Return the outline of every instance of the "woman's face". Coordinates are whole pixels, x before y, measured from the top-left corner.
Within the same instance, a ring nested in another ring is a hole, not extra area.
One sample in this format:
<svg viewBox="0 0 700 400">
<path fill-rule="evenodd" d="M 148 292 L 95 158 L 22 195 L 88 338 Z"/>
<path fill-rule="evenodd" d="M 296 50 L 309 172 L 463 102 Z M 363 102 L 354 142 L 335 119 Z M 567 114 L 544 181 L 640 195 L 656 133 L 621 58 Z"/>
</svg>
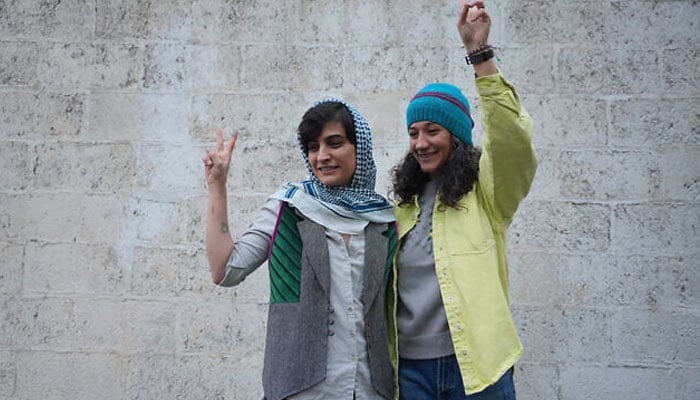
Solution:
<svg viewBox="0 0 700 400">
<path fill-rule="evenodd" d="M 348 138 L 343 125 L 339 122 L 327 122 L 317 140 L 308 142 L 307 146 L 308 150 L 308 158 L 314 174 L 322 183 L 328 186 L 347 187 L 351 184 L 356 167 L 356 148 Z"/>
<path fill-rule="evenodd" d="M 412 124 L 409 128 L 409 140 L 410 150 L 418 162 L 423 172 L 429 174 L 433 180 L 438 177 L 446 163 L 452 147 L 452 136 L 449 130 L 438 124 L 428 121 L 419 121 Z"/>
</svg>

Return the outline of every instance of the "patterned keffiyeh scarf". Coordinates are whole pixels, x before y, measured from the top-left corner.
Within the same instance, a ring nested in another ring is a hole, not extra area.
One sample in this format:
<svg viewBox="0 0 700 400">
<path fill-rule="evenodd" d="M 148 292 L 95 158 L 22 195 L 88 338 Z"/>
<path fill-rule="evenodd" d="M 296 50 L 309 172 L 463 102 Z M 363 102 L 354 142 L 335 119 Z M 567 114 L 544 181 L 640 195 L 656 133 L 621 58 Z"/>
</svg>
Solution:
<svg viewBox="0 0 700 400">
<path fill-rule="evenodd" d="M 314 106 L 329 102 L 337 102 L 342 104 L 352 113 L 356 136 L 356 169 L 350 187 L 331 187 L 324 184 L 313 174 L 313 170 L 303 146 L 300 135 L 297 131 L 297 140 L 309 174 L 309 179 L 301 182 L 288 182 L 281 186 L 273 196 L 294 206 L 306 216 L 315 222 L 342 233 L 355 234 L 364 229 L 368 222 L 385 223 L 394 221 L 392 206 L 384 197 L 375 191 L 376 175 L 376 167 L 372 153 L 372 139 L 369 124 L 356 108 L 340 99 L 331 98 L 317 102 Z"/>
</svg>

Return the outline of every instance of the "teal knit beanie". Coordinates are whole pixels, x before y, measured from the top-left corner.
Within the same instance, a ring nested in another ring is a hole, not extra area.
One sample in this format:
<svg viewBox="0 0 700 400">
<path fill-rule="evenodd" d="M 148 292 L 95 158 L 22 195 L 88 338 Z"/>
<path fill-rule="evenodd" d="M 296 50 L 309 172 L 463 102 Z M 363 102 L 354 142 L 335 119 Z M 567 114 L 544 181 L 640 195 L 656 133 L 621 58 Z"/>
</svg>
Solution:
<svg viewBox="0 0 700 400">
<path fill-rule="evenodd" d="M 469 102 L 458 87 L 447 83 L 431 83 L 422 88 L 412 99 L 407 109 L 406 114 L 407 129 L 416 121 L 430 121 L 438 124 L 449 130 L 452 135 L 468 145 L 472 146 L 472 129 L 474 124 L 470 114 Z"/>
</svg>

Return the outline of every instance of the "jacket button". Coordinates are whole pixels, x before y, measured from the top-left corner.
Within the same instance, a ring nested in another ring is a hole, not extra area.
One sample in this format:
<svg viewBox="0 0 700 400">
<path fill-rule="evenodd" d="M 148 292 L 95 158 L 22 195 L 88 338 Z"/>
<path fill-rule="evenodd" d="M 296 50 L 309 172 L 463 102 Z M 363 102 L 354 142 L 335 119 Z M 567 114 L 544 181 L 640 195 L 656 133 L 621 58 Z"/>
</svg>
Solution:
<svg viewBox="0 0 700 400">
<path fill-rule="evenodd" d="M 329 320 L 329 325 L 333 325 L 334 324 L 334 320 Z"/>
<path fill-rule="evenodd" d="M 334 332 L 333 331 L 329 331 L 328 336 L 334 336 Z"/>
</svg>

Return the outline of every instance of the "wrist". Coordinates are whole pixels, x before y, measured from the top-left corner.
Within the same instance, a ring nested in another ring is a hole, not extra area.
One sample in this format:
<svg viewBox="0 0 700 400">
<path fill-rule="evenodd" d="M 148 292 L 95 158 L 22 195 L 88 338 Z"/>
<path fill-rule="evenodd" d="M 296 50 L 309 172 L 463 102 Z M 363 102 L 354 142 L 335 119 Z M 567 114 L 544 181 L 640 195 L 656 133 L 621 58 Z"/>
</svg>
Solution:
<svg viewBox="0 0 700 400">
<path fill-rule="evenodd" d="M 226 183 L 224 182 L 213 182 L 208 184 L 208 191 L 210 195 L 221 195 L 226 196 Z"/>
</svg>

